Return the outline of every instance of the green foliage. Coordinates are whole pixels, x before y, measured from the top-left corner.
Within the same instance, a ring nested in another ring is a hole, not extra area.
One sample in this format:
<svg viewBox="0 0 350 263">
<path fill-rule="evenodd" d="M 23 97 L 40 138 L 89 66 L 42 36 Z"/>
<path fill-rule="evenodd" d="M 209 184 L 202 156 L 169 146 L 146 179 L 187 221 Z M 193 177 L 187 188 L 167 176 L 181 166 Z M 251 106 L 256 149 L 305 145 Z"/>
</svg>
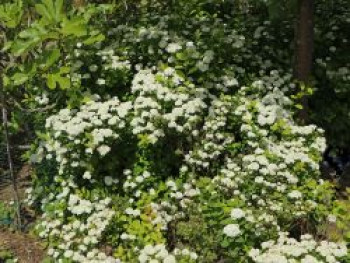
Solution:
<svg viewBox="0 0 350 263">
<path fill-rule="evenodd" d="M 17 262 L 14 257 L 13 253 L 10 251 L 3 248 L 0 248 L 0 261 L 6 263 L 13 263 Z"/>
<path fill-rule="evenodd" d="M 0 7 L 0 22 L 4 24 L 7 28 L 15 28 L 21 23 L 23 12 L 23 5 L 22 0 L 17 0 L 12 3 L 1 4 Z"/>
<path fill-rule="evenodd" d="M 2 201 L 0 201 L 0 229 L 2 226 L 9 227 L 13 224 L 15 216 L 15 208 L 11 205 Z"/>
<path fill-rule="evenodd" d="M 287 19 L 296 15 L 298 0 L 267 0 L 267 5 L 269 16 L 271 20 L 283 20 L 287 18 Z"/>
<path fill-rule="evenodd" d="M 335 218 L 335 222 L 334 222 L 337 228 L 336 231 L 338 232 L 336 236 L 337 239 L 345 238 L 345 242 L 350 242 L 350 217 L 349 213 L 350 205 L 350 199 L 349 194 L 350 190 L 348 189 L 346 193 L 348 194 L 347 198 L 342 200 L 337 200 L 335 203 L 333 214 Z"/>
</svg>

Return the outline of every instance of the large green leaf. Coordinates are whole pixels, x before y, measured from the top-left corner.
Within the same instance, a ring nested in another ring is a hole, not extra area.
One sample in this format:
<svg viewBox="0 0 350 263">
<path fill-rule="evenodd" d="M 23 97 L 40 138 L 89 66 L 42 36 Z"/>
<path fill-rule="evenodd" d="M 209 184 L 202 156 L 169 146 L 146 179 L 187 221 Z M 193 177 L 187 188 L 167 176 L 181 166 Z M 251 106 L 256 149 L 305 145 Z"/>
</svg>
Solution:
<svg viewBox="0 0 350 263">
<path fill-rule="evenodd" d="M 49 89 L 54 90 L 56 87 L 56 83 L 55 74 L 49 74 L 47 75 L 47 79 L 46 83 Z"/>
<path fill-rule="evenodd" d="M 71 82 L 70 84 L 70 79 L 67 75 L 66 77 L 65 74 L 69 73 L 70 69 L 69 67 L 62 67 L 58 72 L 50 74 L 47 74 L 47 81 L 46 83 L 49 88 L 50 89 L 54 89 L 58 87 L 59 86 L 62 90 L 70 88 Z"/>
<path fill-rule="evenodd" d="M 33 26 L 23 31 L 18 34 L 19 38 L 15 40 L 11 47 L 11 50 L 14 55 L 19 56 L 24 53 L 26 52 L 46 38 L 48 33 L 45 29 L 45 28 L 38 24 L 34 24 Z"/>
<path fill-rule="evenodd" d="M 85 36 L 87 33 L 87 28 L 85 19 L 81 17 L 74 17 L 76 18 L 68 19 L 64 19 L 62 23 L 61 24 L 61 33 L 66 36 L 68 36 L 72 35 L 78 37 Z"/>
<path fill-rule="evenodd" d="M 61 54 L 59 49 L 56 48 L 56 49 L 46 51 L 42 54 L 42 58 L 40 62 L 40 66 L 43 70 L 47 70 L 48 69 L 59 59 Z"/>
<path fill-rule="evenodd" d="M 99 42 L 103 41 L 105 38 L 106 37 L 102 34 L 95 34 L 97 35 L 92 35 L 87 38 L 87 39 L 83 41 L 84 44 L 89 45 Z"/>
<path fill-rule="evenodd" d="M 42 3 L 34 5 L 37 12 L 42 18 L 45 22 L 50 23 L 57 23 L 61 21 L 63 17 L 62 9 L 63 5 L 63 0 L 56 0 L 55 2 L 52 0 L 43 0 Z"/>
<path fill-rule="evenodd" d="M 41 23 L 34 23 L 31 27 L 26 29 L 22 31 L 18 34 L 18 38 L 15 40 L 11 46 L 11 50 L 14 55 L 19 56 L 29 51 L 36 46 L 44 41 L 48 39 L 58 39 L 60 35 L 56 32 L 51 32 L 46 29 Z"/>
<path fill-rule="evenodd" d="M 39 42 L 38 39 L 35 39 L 35 41 L 28 41 L 18 40 L 13 43 L 11 47 L 11 49 L 12 53 L 16 56 L 19 56 L 24 53 L 28 50 L 38 42 Z"/>
<path fill-rule="evenodd" d="M 63 17 L 63 0 L 56 0 L 55 3 L 55 16 L 57 21 L 61 21 Z"/>
<path fill-rule="evenodd" d="M 16 73 L 11 77 L 13 78 L 11 78 L 15 86 L 21 85 L 22 84 L 26 82 L 29 78 L 28 74 L 22 73 Z"/>
<path fill-rule="evenodd" d="M 4 23 L 6 27 L 10 28 L 14 28 L 18 26 L 20 24 L 22 17 L 23 13 L 22 2 L 21 0 L 18 0 L 13 3 L 8 3 L 0 5 L 0 22 Z"/>
</svg>

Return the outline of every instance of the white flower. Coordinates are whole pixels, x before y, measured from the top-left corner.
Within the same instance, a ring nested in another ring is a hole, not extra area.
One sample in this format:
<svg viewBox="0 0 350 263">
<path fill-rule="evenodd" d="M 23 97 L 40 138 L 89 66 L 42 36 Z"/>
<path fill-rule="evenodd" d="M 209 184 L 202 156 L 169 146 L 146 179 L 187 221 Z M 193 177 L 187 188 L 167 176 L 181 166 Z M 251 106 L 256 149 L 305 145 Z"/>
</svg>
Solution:
<svg viewBox="0 0 350 263">
<path fill-rule="evenodd" d="M 113 183 L 113 178 L 110 176 L 105 176 L 104 179 L 104 181 L 107 186 L 111 186 Z"/>
<path fill-rule="evenodd" d="M 195 252 L 191 252 L 190 255 L 190 257 L 194 260 L 195 260 L 199 257 L 198 256 Z"/>
<path fill-rule="evenodd" d="M 152 245 L 147 245 L 143 248 L 142 252 L 146 254 L 147 255 L 151 255 L 155 254 L 156 250 L 155 249 Z"/>
<path fill-rule="evenodd" d="M 100 85 L 105 85 L 106 82 L 105 79 L 98 78 L 100 79 L 97 80 L 97 84 Z"/>
<path fill-rule="evenodd" d="M 83 178 L 86 179 L 91 179 L 91 173 L 88 171 L 87 171 L 83 174 Z"/>
<path fill-rule="evenodd" d="M 331 214 L 327 216 L 329 217 L 327 218 L 329 222 L 334 223 L 337 221 L 337 217 L 335 215 Z"/>
<path fill-rule="evenodd" d="M 64 257 L 69 258 L 71 258 L 73 255 L 73 251 L 71 250 L 66 250 L 64 253 Z"/>
<path fill-rule="evenodd" d="M 297 190 L 295 190 L 291 191 L 289 194 L 288 192 L 288 197 L 292 198 L 293 199 L 300 199 L 302 197 L 302 193 L 301 192 Z"/>
<path fill-rule="evenodd" d="M 176 260 L 174 256 L 173 255 L 169 255 L 165 258 L 164 259 L 163 263 L 176 263 Z"/>
<path fill-rule="evenodd" d="M 135 210 L 129 207 L 129 209 L 128 207 L 125 211 L 126 214 L 135 216 L 139 216 L 140 214 L 140 210 L 136 209 Z"/>
<path fill-rule="evenodd" d="M 185 248 L 185 249 L 182 250 L 182 254 L 185 255 L 189 255 L 190 253 L 190 251 L 189 250 Z"/>
<path fill-rule="evenodd" d="M 256 179 L 254 181 L 259 184 L 264 182 L 264 178 L 262 176 L 258 176 L 254 178 Z"/>
<path fill-rule="evenodd" d="M 248 257 L 254 258 L 258 256 L 260 252 L 259 249 L 251 249 L 248 254 L 250 256 Z"/>
<path fill-rule="evenodd" d="M 140 263 L 144 263 L 147 262 L 148 258 L 149 257 L 145 254 L 140 254 L 138 258 Z"/>
<path fill-rule="evenodd" d="M 225 226 L 223 230 L 224 234 L 228 236 L 229 237 L 235 237 L 241 234 L 241 229 L 240 231 L 239 225 L 235 224 L 230 224 L 226 226 Z"/>
<path fill-rule="evenodd" d="M 98 68 L 98 66 L 94 64 L 90 66 L 89 65 L 89 70 L 92 72 L 96 72 Z"/>
<path fill-rule="evenodd" d="M 318 263 L 321 262 L 314 257 L 310 255 L 306 255 L 303 259 L 301 259 L 300 263 Z"/>
<path fill-rule="evenodd" d="M 256 171 L 259 170 L 259 164 L 257 162 L 253 162 L 247 166 L 248 169 Z"/>
<path fill-rule="evenodd" d="M 103 145 L 99 147 L 98 146 L 97 151 L 103 156 L 105 156 L 111 149 L 110 147 L 106 145 Z"/>
<path fill-rule="evenodd" d="M 54 254 L 55 250 L 52 248 L 50 248 L 47 253 L 48 255 L 52 256 Z"/>
<path fill-rule="evenodd" d="M 136 182 L 140 183 L 144 181 L 144 177 L 140 176 L 137 176 L 135 179 Z"/>
<path fill-rule="evenodd" d="M 182 48 L 181 45 L 180 45 L 176 43 L 171 43 L 167 46 L 166 51 L 170 53 L 175 53 Z"/>
<path fill-rule="evenodd" d="M 234 219 L 239 219 L 244 217 L 245 216 L 245 212 L 241 209 L 237 208 L 235 208 L 231 210 L 231 217 Z"/>
<path fill-rule="evenodd" d="M 238 79 L 232 78 L 230 79 L 229 79 L 225 81 L 225 85 L 229 87 L 236 86 L 239 84 L 237 80 Z"/>
</svg>

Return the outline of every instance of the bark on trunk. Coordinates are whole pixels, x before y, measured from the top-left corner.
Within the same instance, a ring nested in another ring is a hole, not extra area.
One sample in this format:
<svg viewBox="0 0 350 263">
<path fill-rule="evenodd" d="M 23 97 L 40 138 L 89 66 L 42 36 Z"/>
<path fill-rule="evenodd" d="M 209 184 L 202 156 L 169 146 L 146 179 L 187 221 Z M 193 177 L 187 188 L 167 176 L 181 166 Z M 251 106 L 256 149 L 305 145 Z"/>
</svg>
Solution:
<svg viewBox="0 0 350 263">
<path fill-rule="evenodd" d="M 309 83 L 312 70 L 313 57 L 314 39 L 314 0 L 298 0 L 298 10 L 296 22 L 295 43 L 295 55 L 294 76 L 299 82 L 307 84 Z M 299 118 L 304 122 L 308 122 L 308 101 L 307 97 L 304 97 L 301 102 L 303 107 L 299 114 Z"/>
</svg>

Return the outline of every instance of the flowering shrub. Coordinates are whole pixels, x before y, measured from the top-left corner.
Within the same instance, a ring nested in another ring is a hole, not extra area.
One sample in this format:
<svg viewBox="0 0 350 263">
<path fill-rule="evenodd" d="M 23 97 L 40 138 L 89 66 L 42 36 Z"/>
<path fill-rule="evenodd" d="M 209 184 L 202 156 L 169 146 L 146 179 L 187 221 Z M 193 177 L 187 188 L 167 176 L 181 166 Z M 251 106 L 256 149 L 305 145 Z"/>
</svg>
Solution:
<svg viewBox="0 0 350 263">
<path fill-rule="evenodd" d="M 290 72 L 277 62 L 271 63 L 273 51 L 259 50 L 258 45 L 269 39 L 263 27 L 256 28 L 253 35 L 242 26 L 239 33 L 234 20 L 198 12 L 187 13 L 186 8 L 180 13 L 163 14 L 161 3 L 156 2 L 151 8 L 146 6 L 140 19 L 131 18 L 132 22 L 109 28 L 106 42 L 97 44 L 92 48 L 80 43 L 72 55 L 76 59 L 73 82 L 82 88 L 83 99 L 77 107 L 64 108 L 46 119 L 45 132 L 41 134 L 41 143 L 31 161 L 38 162 L 37 178 L 29 197 L 30 204 L 39 204 L 43 214 L 37 229 L 40 236 L 48 240 L 50 256 L 61 262 L 215 262 L 222 260 L 233 262 L 328 262 L 345 262 L 347 254 L 345 245 L 314 241 L 310 235 L 301 237 L 301 241 L 287 238 L 283 232 L 289 232 L 296 237 L 308 233 L 317 236 L 317 225 L 326 220 L 332 208 L 333 191 L 330 184 L 321 180 L 318 165 L 325 147 L 323 131 L 314 125 L 300 126 L 294 120 L 293 115 L 297 105 L 291 95 L 297 91 Z M 50 101 L 49 95 L 44 94 L 35 101 L 42 104 Z"/>
<path fill-rule="evenodd" d="M 105 239 L 117 248 L 115 256 L 128 263 L 136 258 L 143 262 L 155 254 L 166 263 L 176 259 L 161 244 L 172 241 L 181 247 L 189 237 L 169 237 L 170 232 L 176 231 L 178 223 L 186 220 L 194 208 L 220 239 L 219 247 L 227 249 L 218 255 L 238 260 L 248 257 L 243 248 L 276 236 L 298 220 L 306 220 L 312 216 L 316 222 L 324 218 L 327 203 L 331 200 L 326 196 L 328 185 L 318 179 L 318 163 L 326 142 L 321 137 L 322 131 L 314 126 L 297 126 L 291 117 L 290 108 L 293 103 L 283 92 L 288 79 L 282 79 L 277 72 L 240 89 L 232 95 L 213 96 L 178 75 L 174 69 L 167 68 L 153 74 L 150 70 L 139 70 L 132 82 L 130 100 L 122 101 L 115 97 L 104 102 L 89 101 L 78 110 L 65 109 L 47 119 L 45 143 L 38 153 L 38 158 L 56 159 L 58 173 L 54 176 L 55 192 L 51 192 L 43 202 L 43 208 L 46 212 L 38 228 L 40 235 L 59 242 L 52 242 L 50 252 L 54 257 L 70 259 L 80 262 L 84 260 L 106 260 L 106 256 L 97 250 L 99 242 Z M 116 199 L 126 200 L 125 204 L 116 207 Z M 199 261 L 206 261 L 197 250 Z M 149 247 L 154 244 L 154 251 Z"/>
<path fill-rule="evenodd" d="M 261 244 L 263 250 L 253 249 L 249 253 L 254 262 L 260 263 L 285 262 L 298 262 L 305 263 L 328 262 L 338 262 L 339 258 L 346 256 L 347 252 L 347 249 L 345 245 L 340 245 L 335 243 L 324 241 L 318 243 L 309 235 L 302 235 L 300 242 L 292 238 L 288 238 L 285 234 L 281 233 L 281 234 L 277 241 L 268 241 Z"/>
</svg>

